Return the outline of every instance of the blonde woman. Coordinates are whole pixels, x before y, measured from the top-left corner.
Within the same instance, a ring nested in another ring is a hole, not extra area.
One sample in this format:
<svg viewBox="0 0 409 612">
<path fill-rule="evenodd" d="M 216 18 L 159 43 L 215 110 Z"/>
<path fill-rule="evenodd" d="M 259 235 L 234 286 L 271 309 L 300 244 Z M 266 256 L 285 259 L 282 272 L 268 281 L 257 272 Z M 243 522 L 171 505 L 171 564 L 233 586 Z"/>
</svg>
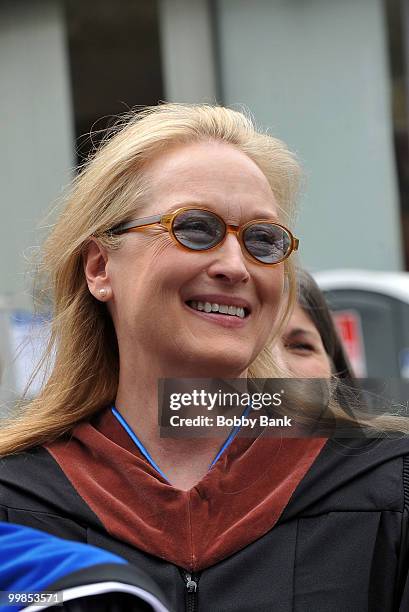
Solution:
<svg viewBox="0 0 409 612">
<path fill-rule="evenodd" d="M 2 429 L 0 440 L 0 517 L 3 521 L 3 549 L 15 562 L 15 574 L 20 580 L 44 561 L 44 541 L 61 555 L 43 571 L 39 589 L 68 590 L 79 583 L 90 587 L 74 609 L 86 609 L 97 596 L 99 605 L 113 610 L 118 603 L 94 585 L 111 580 L 109 589 L 142 598 L 126 602 L 126 609 L 230 611 L 349 610 L 388 610 L 409 607 L 408 592 L 403 590 L 406 572 L 407 479 L 409 442 L 350 440 L 341 447 L 322 438 L 301 439 L 247 438 L 230 435 L 225 442 L 213 437 L 171 439 L 159 437 L 157 381 L 164 378 L 232 378 L 273 376 L 276 369 L 269 348 L 295 301 L 292 259 L 299 244 L 290 227 L 299 178 L 298 163 L 282 142 L 262 133 L 243 114 L 221 107 L 165 104 L 134 116 L 102 147 L 77 178 L 69 200 L 44 248 L 44 264 L 48 269 L 54 305 L 53 333 L 48 351 L 55 356 L 53 370 L 41 394 L 19 417 Z M 59 561 L 66 546 L 75 562 L 67 569 Z M 22 549 L 25 541 L 33 563 L 20 562 Z"/>
</svg>

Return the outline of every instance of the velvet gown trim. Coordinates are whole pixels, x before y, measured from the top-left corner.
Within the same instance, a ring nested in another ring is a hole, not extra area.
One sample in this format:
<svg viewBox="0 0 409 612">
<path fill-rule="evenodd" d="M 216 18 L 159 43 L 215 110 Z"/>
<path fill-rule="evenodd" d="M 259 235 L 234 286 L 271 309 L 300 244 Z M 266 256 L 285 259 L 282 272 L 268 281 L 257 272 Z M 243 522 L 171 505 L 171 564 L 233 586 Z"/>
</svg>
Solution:
<svg viewBox="0 0 409 612">
<path fill-rule="evenodd" d="M 273 528 L 289 501 L 294 491 L 317 457 L 328 439 L 322 438 L 279 439 L 260 436 L 256 439 L 236 437 L 209 472 L 190 490 L 184 491 L 171 486 L 146 460 L 109 409 L 104 409 L 93 421 L 78 425 L 68 440 L 60 439 L 46 447 L 82 498 L 98 517 L 110 535 L 142 550 L 191 571 L 200 571 L 222 560 L 255 541 Z"/>
</svg>

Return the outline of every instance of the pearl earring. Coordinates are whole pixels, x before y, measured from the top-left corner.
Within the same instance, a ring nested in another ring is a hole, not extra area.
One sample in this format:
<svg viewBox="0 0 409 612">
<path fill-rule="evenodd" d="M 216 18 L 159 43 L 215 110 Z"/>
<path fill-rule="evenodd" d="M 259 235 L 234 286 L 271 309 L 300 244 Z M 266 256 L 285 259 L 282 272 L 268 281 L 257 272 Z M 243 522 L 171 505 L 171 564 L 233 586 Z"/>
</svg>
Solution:
<svg viewBox="0 0 409 612">
<path fill-rule="evenodd" d="M 107 295 L 107 290 L 106 288 L 103 288 L 99 289 L 99 294 L 101 298 L 106 297 Z"/>
</svg>

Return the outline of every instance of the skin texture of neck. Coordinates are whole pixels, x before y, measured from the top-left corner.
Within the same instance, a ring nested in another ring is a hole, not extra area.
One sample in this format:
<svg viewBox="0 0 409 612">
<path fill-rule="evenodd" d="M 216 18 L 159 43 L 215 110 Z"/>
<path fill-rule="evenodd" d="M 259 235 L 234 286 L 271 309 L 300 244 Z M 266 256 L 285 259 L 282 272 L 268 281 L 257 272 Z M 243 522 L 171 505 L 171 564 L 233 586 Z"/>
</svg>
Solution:
<svg viewBox="0 0 409 612">
<path fill-rule="evenodd" d="M 157 381 L 161 378 L 210 378 L 216 376 L 216 372 L 206 372 L 201 369 L 199 373 L 197 368 L 184 367 L 182 372 L 176 367 L 158 363 L 153 367 L 151 359 L 138 360 L 137 366 L 133 361 L 133 367 L 129 366 L 130 360 L 121 360 L 125 365 L 121 366 L 118 390 L 115 405 L 172 485 L 180 490 L 187 490 L 193 487 L 207 472 L 212 461 L 228 435 L 229 430 L 220 430 L 220 437 L 198 438 L 167 438 L 161 437 L 158 425 L 158 390 Z M 247 373 L 225 373 L 225 378 L 242 377 Z M 222 376 L 219 370 L 218 377 Z"/>
</svg>

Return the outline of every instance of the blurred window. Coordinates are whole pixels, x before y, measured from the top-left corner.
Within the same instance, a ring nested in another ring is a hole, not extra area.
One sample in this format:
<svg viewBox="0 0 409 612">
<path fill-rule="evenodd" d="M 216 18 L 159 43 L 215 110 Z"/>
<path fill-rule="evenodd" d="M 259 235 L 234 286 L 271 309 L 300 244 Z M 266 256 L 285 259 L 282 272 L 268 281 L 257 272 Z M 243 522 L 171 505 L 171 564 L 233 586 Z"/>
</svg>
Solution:
<svg viewBox="0 0 409 612">
<path fill-rule="evenodd" d="M 401 210 L 402 232 L 406 269 L 409 270 L 409 77 L 408 73 L 409 61 L 409 0 L 384 0 L 385 6 L 386 23 L 388 36 L 389 60 L 391 79 L 391 95 L 395 151 L 399 188 Z"/>
<path fill-rule="evenodd" d="M 153 105 L 163 98 L 162 74 L 159 41 L 159 27 L 156 0 L 98 0 L 98 2 L 84 2 L 84 0 L 64 0 L 70 64 L 77 153 L 79 163 L 94 148 L 88 133 L 103 130 L 114 122 L 115 116 L 124 112 L 137 105 Z M 94 143 L 99 141 L 97 132 L 92 139 Z"/>
</svg>

